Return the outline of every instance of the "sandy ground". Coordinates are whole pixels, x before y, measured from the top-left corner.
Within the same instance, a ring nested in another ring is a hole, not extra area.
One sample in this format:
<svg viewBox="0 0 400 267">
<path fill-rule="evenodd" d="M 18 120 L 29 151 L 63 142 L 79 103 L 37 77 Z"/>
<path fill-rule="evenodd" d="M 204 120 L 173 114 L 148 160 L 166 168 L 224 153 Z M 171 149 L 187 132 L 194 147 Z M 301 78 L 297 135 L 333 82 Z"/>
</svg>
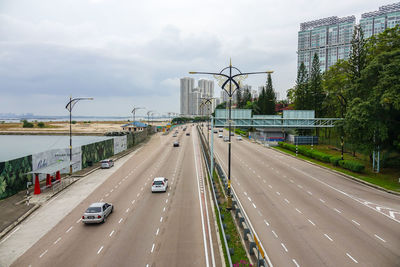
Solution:
<svg viewBox="0 0 400 267">
<path fill-rule="evenodd" d="M 69 132 L 69 122 L 46 122 L 44 128 L 40 128 L 36 126 L 36 123 L 34 128 L 22 128 L 22 123 L 8 123 L 0 124 L 0 133 L 30 133 L 64 133 Z M 82 122 L 77 122 L 76 124 L 72 124 L 72 133 L 92 133 L 103 134 L 108 132 L 112 132 L 123 131 L 121 126 L 129 122 L 125 121 L 104 121 L 100 122 L 92 122 L 88 123 Z M 167 124 L 166 122 L 155 122 L 151 124 L 159 126 Z"/>
</svg>

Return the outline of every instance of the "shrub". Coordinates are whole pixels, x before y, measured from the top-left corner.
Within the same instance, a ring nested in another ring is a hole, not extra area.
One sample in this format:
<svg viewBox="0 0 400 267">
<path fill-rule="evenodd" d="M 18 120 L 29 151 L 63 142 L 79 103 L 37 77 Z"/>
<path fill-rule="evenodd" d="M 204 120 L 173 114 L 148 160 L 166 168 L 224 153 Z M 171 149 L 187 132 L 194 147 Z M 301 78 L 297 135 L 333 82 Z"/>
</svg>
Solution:
<svg viewBox="0 0 400 267">
<path fill-rule="evenodd" d="M 34 124 L 27 121 L 28 120 L 23 120 L 22 123 L 23 123 L 22 127 L 25 128 L 33 128 L 34 126 Z"/>
<path fill-rule="evenodd" d="M 362 172 L 365 168 L 366 167 L 358 162 L 349 160 L 339 160 L 339 165 L 344 168 L 355 172 Z"/>
<path fill-rule="evenodd" d="M 74 119 L 73 121 L 72 119 L 71 124 L 76 124 L 77 123 Z"/>
<path fill-rule="evenodd" d="M 330 163 L 331 155 L 326 154 L 318 151 L 311 151 L 311 157 L 318 160 L 325 162 Z"/>
<path fill-rule="evenodd" d="M 37 127 L 42 128 L 46 127 L 44 126 L 46 125 L 42 122 L 38 122 L 37 125 Z"/>
<path fill-rule="evenodd" d="M 337 157 L 333 156 L 330 158 L 330 162 L 335 166 L 339 166 L 339 162 L 341 159 L 341 157 Z"/>
</svg>

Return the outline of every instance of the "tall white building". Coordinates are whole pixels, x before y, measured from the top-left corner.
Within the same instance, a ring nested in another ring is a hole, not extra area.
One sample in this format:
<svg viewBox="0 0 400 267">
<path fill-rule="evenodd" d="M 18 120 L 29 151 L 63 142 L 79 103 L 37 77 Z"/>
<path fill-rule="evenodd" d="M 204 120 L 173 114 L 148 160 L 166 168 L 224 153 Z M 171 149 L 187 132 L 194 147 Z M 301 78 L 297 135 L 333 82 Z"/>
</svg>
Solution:
<svg viewBox="0 0 400 267">
<path fill-rule="evenodd" d="M 190 115 L 190 105 L 191 101 L 190 96 L 193 91 L 194 87 L 194 78 L 185 77 L 180 79 L 180 113 L 184 115 Z"/>
<path fill-rule="evenodd" d="M 195 88 L 194 85 L 195 80 L 193 78 L 189 78 L 185 77 L 180 79 L 180 108 L 181 114 L 186 115 L 205 115 L 213 112 L 216 106 L 216 101 L 212 99 L 212 106 L 208 109 L 206 105 L 201 105 L 202 101 L 202 98 L 212 98 L 214 95 L 214 81 L 211 80 L 201 79 L 198 82 L 198 87 Z"/>
</svg>

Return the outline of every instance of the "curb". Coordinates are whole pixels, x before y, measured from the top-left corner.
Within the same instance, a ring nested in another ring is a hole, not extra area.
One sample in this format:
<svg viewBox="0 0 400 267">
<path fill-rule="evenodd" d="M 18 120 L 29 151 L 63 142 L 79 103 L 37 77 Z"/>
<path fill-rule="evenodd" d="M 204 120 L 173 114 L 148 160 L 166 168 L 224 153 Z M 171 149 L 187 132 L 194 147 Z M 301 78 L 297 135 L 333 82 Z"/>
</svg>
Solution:
<svg viewBox="0 0 400 267">
<path fill-rule="evenodd" d="M 39 208 L 41 206 L 38 204 L 34 204 L 36 205 L 21 216 L 15 221 L 1 232 L 0 235 L 0 240 L 13 229 L 19 224 L 23 221 L 31 214 Z"/>
<path fill-rule="evenodd" d="M 15 221 L 1 232 L 0 235 L 0 241 L 7 234 L 23 221 L 36 210 L 42 205 L 38 204 L 35 204 L 35 206 L 22 215 Z M 69 177 L 70 178 L 75 177 L 79 178 L 80 177 L 84 177 L 90 174 L 99 169 L 100 169 L 100 167 L 96 167 L 96 168 L 82 175 L 78 175 L 74 176 L 75 175 L 65 177 L 65 178 Z M 44 202 L 48 201 L 73 184 L 79 180 L 76 180 L 72 182 L 62 190 L 59 191 L 53 195 Z M 127 153 L 116 158 L 116 160 L 128 155 L 133 152 L 138 148 L 143 145 L 142 142 L 141 144 L 137 145 L 135 149 Z"/>
<path fill-rule="evenodd" d="M 329 168 L 315 163 L 301 158 L 296 157 L 292 155 L 279 150 L 268 147 L 271 149 L 280 153 L 297 159 L 319 167 L 339 175 L 345 178 L 368 186 L 378 190 L 398 196 L 400 196 L 400 192 L 393 191 L 368 182 L 350 175 Z"/>
</svg>

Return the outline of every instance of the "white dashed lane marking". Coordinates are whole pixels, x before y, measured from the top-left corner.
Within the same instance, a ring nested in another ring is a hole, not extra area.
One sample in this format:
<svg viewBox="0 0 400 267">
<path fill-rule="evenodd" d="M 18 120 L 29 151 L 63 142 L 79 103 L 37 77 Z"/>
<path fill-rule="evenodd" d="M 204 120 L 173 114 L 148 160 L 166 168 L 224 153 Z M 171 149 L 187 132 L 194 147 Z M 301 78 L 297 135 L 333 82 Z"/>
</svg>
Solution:
<svg viewBox="0 0 400 267">
<path fill-rule="evenodd" d="M 101 246 L 98 251 L 97 254 L 98 254 L 102 251 L 103 247 L 104 246 Z"/>
<path fill-rule="evenodd" d="M 273 229 L 272 232 L 277 239 L 278 237 L 278 236 Z"/>
<path fill-rule="evenodd" d="M 387 243 L 386 242 L 383 238 L 382 238 L 379 236 L 375 234 L 374 236 L 379 239 L 383 242 Z"/>
<path fill-rule="evenodd" d="M 41 258 L 48 252 L 47 248 L 42 254 L 40 254 L 39 258 Z"/>
<path fill-rule="evenodd" d="M 358 261 L 352 257 L 349 253 L 346 253 L 346 255 L 356 263 L 358 263 Z"/>
<path fill-rule="evenodd" d="M 56 244 L 63 238 L 60 237 L 52 244 Z"/>
<path fill-rule="evenodd" d="M 324 234 L 325 237 L 331 241 L 333 241 L 331 237 L 326 234 Z"/>
<path fill-rule="evenodd" d="M 357 221 L 353 220 L 352 221 L 352 222 L 358 225 L 359 227 L 360 225 Z"/>
<path fill-rule="evenodd" d="M 113 229 L 112 231 L 109 235 L 110 238 L 113 234 L 114 232 L 114 231 Z"/>
<path fill-rule="evenodd" d="M 289 252 L 288 251 L 285 245 L 283 244 L 285 243 L 281 243 L 281 246 L 284 248 L 285 252 Z"/>
</svg>

